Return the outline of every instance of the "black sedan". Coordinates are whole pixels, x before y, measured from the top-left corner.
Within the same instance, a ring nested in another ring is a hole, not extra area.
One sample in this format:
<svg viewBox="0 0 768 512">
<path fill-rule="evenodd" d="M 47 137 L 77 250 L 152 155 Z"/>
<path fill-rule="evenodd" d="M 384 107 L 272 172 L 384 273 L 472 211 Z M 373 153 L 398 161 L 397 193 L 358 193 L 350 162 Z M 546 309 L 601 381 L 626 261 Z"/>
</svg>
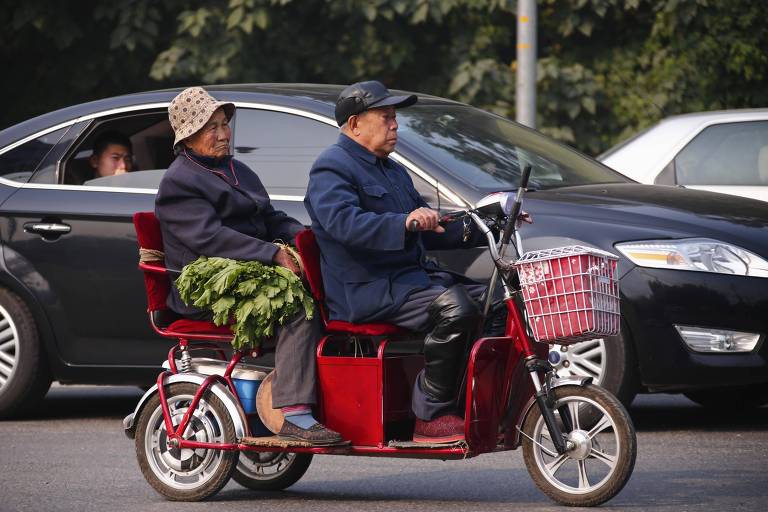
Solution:
<svg viewBox="0 0 768 512">
<path fill-rule="evenodd" d="M 615 253 L 620 259 L 623 320 L 620 337 L 551 348 L 550 360 L 562 374 L 589 374 L 627 403 L 639 391 L 680 391 L 700 402 L 716 405 L 756 405 L 768 402 L 768 348 L 763 340 L 768 332 L 768 212 L 764 203 L 698 191 L 639 185 L 575 151 L 508 120 L 459 103 L 423 95 L 417 105 L 398 112 L 400 140 L 394 157 L 408 169 L 418 190 L 433 207 L 450 210 L 472 205 L 489 192 L 513 189 L 525 163 L 534 168 L 525 206 L 535 223 L 522 231 L 524 251 L 574 244 L 589 245 Z M 7 416 L 34 406 L 53 380 L 68 383 L 146 384 L 154 377 L 170 343 L 153 334 L 146 319 L 143 283 L 137 267 L 137 244 L 130 216 L 137 211 L 152 210 L 157 185 L 174 155 L 166 107 L 178 91 L 170 90 L 122 96 L 65 108 L 0 131 L 0 234 L 2 241 L 0 266 L 0 414 Z M 210 86 L 213 95 L 237 105 L 233 126 L 233 154 L 258 172 L 276 207 L 308 223 L 302 202 L 311 163 L 339 135 L 332 113 L 339 86 L 282 85 Z M 88 164 L 94 139 L 109 129 L 128 134 L 133 144 L 134 172 L 97 178 Z M 491 265 L 482 249 L 432 254 L 444 264 L 478 279 L 488 279 Z"/>
</svg>

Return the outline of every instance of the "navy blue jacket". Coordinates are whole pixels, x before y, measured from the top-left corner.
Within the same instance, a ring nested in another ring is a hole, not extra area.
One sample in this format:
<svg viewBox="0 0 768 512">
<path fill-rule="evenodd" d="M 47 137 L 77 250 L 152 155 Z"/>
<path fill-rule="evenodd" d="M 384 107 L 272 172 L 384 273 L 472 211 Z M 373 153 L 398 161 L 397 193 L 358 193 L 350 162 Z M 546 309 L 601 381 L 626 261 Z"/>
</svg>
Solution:
<svg viewBox="0 0 768 512">
<path fill-rule="evenodd" d="M 336 143 L 325 150 L 313 164 L 305 202 L 321 252 L 321 267 L 330 319 L 354 322 L 384 320 L 400 309 L 410 293 L 430 286 L 429 271 L 438 269 L 425 261 L 425 249 L 447 249 L 461 246 L 462 223 L 450 223 L 445 233 L 424 232 L 414 233 L 406 232 L 406 220 L 408 213 L 427 204 L 415 189 L 406 169 L 390 159 L 381 159 L 342 133 Z M 477 236 L 465 245 L 477 245 Z"/>
<path fill-rule="evenodd" d="M 202 255 L 270 263 L 278 249 L 271 241 L 280 239 L 290 243 L 303 227 L 301 223 L 272 207 L 269 197 L 258 176 L 243 163 L 228 157 L 216 160 L 182 152 L 169 167 L 160 184 L 155 204 L 155 214 L 160 222 L 164 246 L 166 264 L 168 268 L 180 269 Z M 171 309 L 183 315 L 200 314 L 200 309 L 185 305 L 174 286 L 167 302 Z M 234 177 L 230 168 L 230 161 L 234 170 Z"/>
</svg>

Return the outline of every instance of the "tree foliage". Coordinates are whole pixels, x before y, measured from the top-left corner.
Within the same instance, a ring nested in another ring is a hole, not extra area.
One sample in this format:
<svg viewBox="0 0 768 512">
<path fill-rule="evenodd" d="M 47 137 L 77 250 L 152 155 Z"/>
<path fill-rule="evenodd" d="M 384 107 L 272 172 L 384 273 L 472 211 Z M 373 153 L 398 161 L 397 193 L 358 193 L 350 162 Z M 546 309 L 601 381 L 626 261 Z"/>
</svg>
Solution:
<svg viewBox="0 0 768 512">
<path fill-rule="evenodd" d="M 12 101 L 2 112 L 1 127 L 53 108 L 103 96 L 178 85 L 249 82 L 316 82 L 345 84 L 375 77 L 391 86 L 454 98 L 514 118 L 516 6 L 514 0 L 167 0 L 84 0 L 66 3 L 31 0 L 19 3 L 0 0 L 7 19 L 0 49 L 7 77 L 0 87 Z M 768 104 L 768 55 L 767 3 L 744 0 L 538 0 L 538 129 L 594 155 L 666 115 L 699 110 L 761 106 Z"/>
</svg>

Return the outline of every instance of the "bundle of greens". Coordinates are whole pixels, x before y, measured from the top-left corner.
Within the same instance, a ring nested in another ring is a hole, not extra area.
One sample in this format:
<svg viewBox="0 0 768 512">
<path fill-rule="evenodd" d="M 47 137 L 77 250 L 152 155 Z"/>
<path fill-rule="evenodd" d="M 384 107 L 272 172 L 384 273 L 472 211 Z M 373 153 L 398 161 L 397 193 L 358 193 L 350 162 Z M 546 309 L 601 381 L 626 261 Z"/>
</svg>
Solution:
<svg viewBox="0 0 768 512">
<path fill-rule="evenodd" d="M 186 266 L 175 283 L 184 302 L 213 312 L 213 322 L 217 325 L 231 324 L 235 336 L 231 344 L 236 349 L 258 346 L 263 338 L 271 336 L 276 325 L 283 325 L 303 308 L 306 319 L 311 319 L 314 313 L 314 305 L 311 295 L 304 287 L 300 278 L 286 268 L 253 261 L 239 261 L 225 258 L 202 256 Z"/>
</svg>

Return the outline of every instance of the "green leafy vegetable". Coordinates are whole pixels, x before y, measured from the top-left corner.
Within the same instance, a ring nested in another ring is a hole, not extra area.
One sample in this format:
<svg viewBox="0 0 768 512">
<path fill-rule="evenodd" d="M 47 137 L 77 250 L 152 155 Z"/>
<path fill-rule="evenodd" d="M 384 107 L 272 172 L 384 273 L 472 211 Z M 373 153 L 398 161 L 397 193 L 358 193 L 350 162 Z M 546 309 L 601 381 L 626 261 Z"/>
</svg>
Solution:
<svg viewBox="0 0 768 512">
<path fill-rule="evenodd" d="M 239 261 L 225 258 L 202 256 L 184 267 L 176 283 L 182 299 L 185 303 L 212 311 L 215 325 L 231 324 L 235 336 L 231 343 L 235 349 L 258 346 L 262 339 L 272 335 L 276 325 L 283 325 L 303 309 L 306 319 L 312 319 L 314 312 L 314 305 L 311 295 L 304 287 L 300 278 L 284 267 L 269 265 L 254 261 Z"/>
</svg>

